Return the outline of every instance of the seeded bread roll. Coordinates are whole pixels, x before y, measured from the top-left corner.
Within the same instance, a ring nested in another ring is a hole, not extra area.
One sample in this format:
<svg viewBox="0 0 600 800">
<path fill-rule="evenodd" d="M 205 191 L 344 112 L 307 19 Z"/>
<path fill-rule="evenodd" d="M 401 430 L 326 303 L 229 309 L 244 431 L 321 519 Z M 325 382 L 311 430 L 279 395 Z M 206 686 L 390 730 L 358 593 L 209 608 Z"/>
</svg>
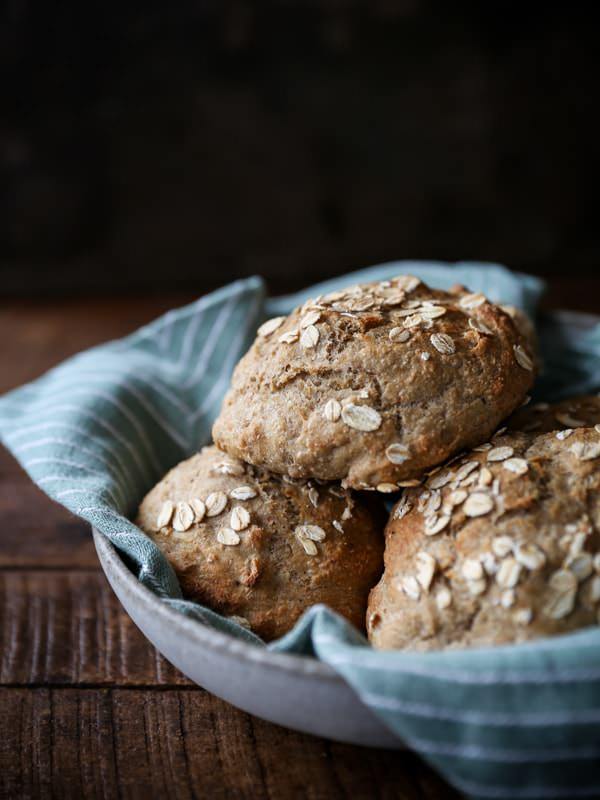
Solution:
<svg viewBox="0 0 600 800">
<path fill-rule="evenodd" d="M 370 511 L 366 504 L 338 486 L 327 487 L 284 480 L 252 468 L 209 447 L 172 469 L 141 503 L 137 523 L 158 545 L 176 570 L 184 595 L 225 615 L 243 618 L 254 632 L 268 641 L 287 632 L 306 609 L 315 603 L 324 603 L 363 630 L 368 593 L 382 571 L 383 523 L 378 511 Z"/>
<path fill-rule="evenodd" d="M 383 577 L 370 594 L 367 621 L 368 636 L 375 647 L 421 650 L 493 645 L 564 633 L 597 623 L 600 594 L 600 433 L 591 427 L 572 432 L 566 439 L 555 433 L 542 434 L 512 433 L 500 436 L 431 475 L 425 485 L 406 491 L 393 511 L 386 529 L 385 569 Z"/>
<path fill-rule="evenodd" d="M 237 367 L 212 435 L 221 449 L 248 462 L 291 477 L 343 481 L 344 486 L 394 491 L 398 483 L 415 477 L 459 451 L 485 440 L 505 417 L 520 405 L 534 379 L 533 355 L 526 339 L 518 330 L 510 316 L 480 294 L 432 290 L 409 275 L 389 281 L 357 286 L 312 300 L 288 316 L 267 321 L 259 330 L 255 343 Z"/>
<path fill-rule="evenodd" d="M 507 423 L 508 429 L 540 433 L 561 430 L 566 431 L 582 427 L 593 427 L 600 424 L 600 397 L 593 395 L 583 395 L 568 399 L 552 405 L 542 402 L 531 405 L 527 405 L 513 414 Z"/>
<path fill-rule="evenodd" d="M 506 312 L 512 319 L 516 327 L 528 343 L 529 349 L 533 356 L 536 364 L 539 368 L 539 343 L 537 334 L 534 323 L 527 313 L 517 307 L 509 305 L 501 305 L 502 310 Z"/>
</svg>

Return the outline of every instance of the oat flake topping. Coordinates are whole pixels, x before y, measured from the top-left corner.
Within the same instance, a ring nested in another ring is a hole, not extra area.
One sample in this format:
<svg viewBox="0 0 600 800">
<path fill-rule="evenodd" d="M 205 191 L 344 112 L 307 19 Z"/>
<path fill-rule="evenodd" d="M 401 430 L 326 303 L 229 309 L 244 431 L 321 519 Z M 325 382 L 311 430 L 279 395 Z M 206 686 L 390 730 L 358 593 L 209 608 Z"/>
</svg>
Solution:
<svg viewBox="0 0 600 800">
<path fill-rule="evenodd" d="M 416 579 L 424 591 L 428 591 L 434 576 L 436 568 L 436 561 L 434 557 L 425 551 L 419 551 L 416 556 L 416 562 L 417 566 L 416 573 Z"/>
<path fill-rule="evenodd" d="M 354 429 L 365 432 L 371 432 L 376 430 L 380 427 L 382 420 L 381 415 L 374 409 L 368 406 L 361 406 L 351 403 L 347 403 L 342 410 L 341 416 L 344 423 L 348 426 Z"/>
<path fill-rule="evenodd" d="M 162 505 L 156 520 L 156 525 L 158 529 L 167 526 L 171 520 L 174 512 L 174 503 L 170 500 L 166 500 Z"/>
<path fill-rule="evenodd" d="M 227 505 L 228 499 L 225 493 L 221 491 L 217 491 L 209 494 L 205 499 L 206 513 L 207 518 L 217 516 L 224 510 Z"/>
<path fill-rule="evenodd" d="M 316 347 L 320 337 L 319 331 L 315 325 L 308 325 L 303 331 L 300 338 L 300 343 L 304 348 L 308 349 Z"/>
<path fill-rule="evenodd" d="M 189 501 L 192 508 L 194 512 L 196 522 L 199 523 L 202 521 L 206 513 L 206 507 L 204 502 L 199 498 L 194 498 Z"/>
<path fill-rule="evenodd" d="M 405 462 L 410 457 L 410 453 L 408 447 L 400 443 L 393 443 L 386 448 L 386 458 L 392 463 L 397 465 Z"/>
<path fill-rule="evenodd" d="M 467 499 L 463 505 L 464 514 L 469 517 L 476 517 L 484 515 L 493 510 L 494 502 L 490 496 L 481 492 L 473 492 Z"/>
<path fill-rule="evenodd" d="M 220 529 L 217 533 L 217 539 L 221 544 L 229 546 L 234 546 L 239 545 L 241 541 L 239 535 L 235 531 L 230 528 L 225 527 Z"/>
<path fill-rule="evenodd" d="M 193 523 L 194 519 L 194 513 L 190 505 L 186 502 L 178 502 L 173 517 L 173 528 L 177 531 L 185 531 L 189 529 Z"/>
<path fill-rule="evenodd" d="M 518 475 L 523 475 L 529 470 L 529 466 L 526 460 L 518 457 L 508 458 L 503 462 L 503 468 Z"/>
<path fill-rule="evenodd" d="M 296 536 L 319 542 L 325 540 L 326 534 L 324 530 L 318 525 L 305 524 L 296 527 L 295 532 Z"/>
<path fill-rule="evenodd" d="M 378 484 L 376 488 L 378 492 L 383 493 L 392 493 L 398 490 L 397 484 L 384 482 Z"/>
<path fill-rule="evenodd" d="M 401 588 L 407 596 L 414 600 L 418 600 L 420 596 L 420 587 L 416 579 L 412 576 L 405 576 L 401 581 Z"/>
<path fill-rule="evenodd" d="M 521 367 L 529 371 L 533 371 L 533 361 L 522 346 L 517 344 L 513 346 L 514 355 L 517 362 Z"/>
<path fill-rule="evenodd" d="M 442 354 L 453 354 L 456 352 L 456 348 L 453 339 L 448 335 L 444 333 L 435 333 L 430 336 L 431 343 L 435 348 L 436 350 Z"/>
<path fill-rule="evenodd" d="M 600 456 L 600 442 L 587 442 L 577 441 L 571 445 L 570 450 L 579 460 L 584 461 L 594 460 Z"/>
<path fill-rule="evenodd" d="M 300 328 L 305 329 L 310 326 L 314 325 L 320 320 L 321 316 L 321 312 L 317 310 L 313 310 L 304 315 L 300 322 Z"/>
<path fill-rule="evenodd" d="M 282 325 L 285 319 L 284 315 L 268 320 L 259 327 L 257 331 L 257 335 L 263 337 L 267 337 L 270 335 Z"/>
<path fill-rule="evenodd" d="M 243 506 L 235 506 L 232 511 L 230 517 L 230 526 L 235 531 L 241 531 L 246 529 L 250 523 L 250 514 Z"/>
<path fill-rule="evenodd" d="M 512 456 L 514 452 L 514 448 L 507 446 L 499 446 L 492 449 L 488 451 L 487 456 L 487 461 L 494 462 L 499 461 L 503 461 L 508 458 Z"/>
<path fill-rule="evenodd" d="M 480 306 L 486 302 L 486 296 L 480 293 L 472 293 L 463 296 L 459 301 L 459 305 L 463 308 L 468 309 L 472 309 L 476 308 Z"/>
<path fill-rule="evenodd" d="M 293 329 L 284 333 L 280 335 L 278 341 L 285 344 L 291 344 L 297 342 L 299 338 L 299 333 L 297 329 Z"/>
<path fill-rule="evenodd" d="M 435 597 L 435 601 L 438 609 L 443 610 L 447 608 L 451 605 L 452 600 L 452 596 L 450 590 L 445 586 L 439 588 L 436 593 Z"/>
<path fill-rule="evenodd" d="M 498 585 L 504 588 L 512 588 L 517 585 L 522 568 L 520 563 L 514 557 L 508 557 L 502 561 L 496 575 L 496 581 Z"/>
<path fill-rule="evenodd" d="M 433 536 L 439 533 L 447 527 L 451 520 L 451 516 L 448 514 L 444 514 L 439 516 L 430 517 L 426 519 L 424 531 L 425 535 L 429 536 Z"/>
<path fill-rule="evenodd" d="M 403 328 L 398 327 L 394 327 L 389 331 L 388 338 L 393 342 L 397 342 L 402 343 L 407 341 L 410 337 L 410 331 Z"/>
<path fill-rule="evenodd" d="M 549 580 L 548 585 L 549 595 L 543 608 L 543 613 L 547 616 L 553 619 L 560 619 L 570 614 L 574 607 L 575 603 L 577 588 L 577 579 L 569 570 L 561 569 L 552 574 Z"/>
<path fill-rule="evenodd" d="M 478 320 L 470 316 L 469 321 L 469 326 L 474 330 L 482 334 L 487 335 L 493 335 L 493 331 L 489 327 L 479 320 Z"/>
<path fill-rule="evenodd" d="M 495 537 L 492 541 L 492 549 L 495 555 L 501 558 L 508 556 L 513 550 L 515 546 L 514 540 L 508 536 L 504 535 Z"/>
<path fill-rule="evenodd" d="M 331 422 L 335 422 L 340 418 L 342 410 L 341 404 L 335 399 L 331 398 L 325 404 L 323 412 L 325 419 Z"/>
<path fill-rule="evenodd" d="M 256 497 L 257 493 L 255 489 L 250 486 L 246 485 L 240 485 L 230 491 L 230 498 L 238 500 L 248 500 Z"/>
</svg>

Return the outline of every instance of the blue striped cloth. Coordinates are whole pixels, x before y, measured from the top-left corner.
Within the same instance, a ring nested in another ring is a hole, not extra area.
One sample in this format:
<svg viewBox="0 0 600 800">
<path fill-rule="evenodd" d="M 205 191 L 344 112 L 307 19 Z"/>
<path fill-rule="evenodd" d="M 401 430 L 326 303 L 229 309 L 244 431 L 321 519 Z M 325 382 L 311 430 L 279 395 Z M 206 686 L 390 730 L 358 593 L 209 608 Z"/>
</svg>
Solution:
<svg viewBox="0 0 600 800">
<path fill-rule="evenodd" d="M 0 398 L 0 435 L 4 443 L 47 494 L 104 533 L 133 564 L 141 581 L 169 604 L 205 623 L 265 647 L 253 634 L 205 608 L 184 600 L 174 573 L 158 549 L 129 519 L 143 496 L 168 469 L 206 443 L 234 365 L 252 341 L 257 326 L 267 317 L 287 312 L 308 297 L 361 280 L 384 279 L 404 271 L 445 289 L 458 281 L 497 300 L 533 311 L 543 286 L 534 278 L 512 273 L 497 265 L 402 262 L 376 267 L 327 282 L 291 296 L 268 299 L 259 277 L 236 282 L 185 308 L 171 312 L 124 339 L 97 347 L 68 360 L 36 381 Z M 311 608 L 288 635 L 269 646 L 275 650 L 309 654 L 334 666 L 375 713 L 461 791 L 482 798 L 600 797 L 600 631 L 594 629 L 532 644 L 491 649 L 421 654 L 373 651 L 355 630 L 325 607 Z M 575 336 L 565 326 L 544 331 L 542 345 L 549 368 L 541 383 L 543 391 L 556 397 L 599 388 L 600 379 L 600 325 L 585 335 Z"/>
</svg>

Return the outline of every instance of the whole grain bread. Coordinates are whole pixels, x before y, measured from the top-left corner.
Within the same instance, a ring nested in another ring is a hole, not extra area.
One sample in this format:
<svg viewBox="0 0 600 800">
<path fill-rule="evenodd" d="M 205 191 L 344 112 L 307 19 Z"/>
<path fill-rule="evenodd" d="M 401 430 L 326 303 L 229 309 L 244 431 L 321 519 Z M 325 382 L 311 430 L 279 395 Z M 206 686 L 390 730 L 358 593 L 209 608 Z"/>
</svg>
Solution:
<svg viewBox="0 0 600 800">
<path fill-rule="evenodd" d="M 205 605 L 222 614 L 239 618 L 266 641 L 276 638 L 288 631 L 308 607 L 323 602 L 363 630 L 368 592 L 381 575 L 384 520 L 379 509 L 338 486 L 321 486 L 312 482 L 293 481 L 255 469 L 211 446 L 171 470 L 146 496 L 139 507 L 137 524 L 156 542 L 171 563 L 179 579 L 185 597 Z"/>
<path fill-rule="evenodd" d="M 422 650 L 502 644 L 568 632 L 597 623 L 600 598 L 600 433 L 594 428 L 578 428 L 565 437 L 559 432 L 538 434 L 509 431 L 430 475 L 423 485 L 405 491 L 392 513 L 386 529 L 385 572 L 370 596 L 367 620 L 368 638 L 378 648 L 400 648 Z"/>
<path fill-rule="evenodd" d="M 310 300 L 287 317 L 276 318 L 261 326 L 254 344 L 238 365 L 212 433 L 216 444 L 223 450 L 250 463 L 290 477 L 342 481 L 345 486 L 389 492 L 465 448 L 485 440 L 523 400 L 534 379 L 535 361 L 529 340 L 514 323 L 510 315 L 484 297 L 459 288 L 452 292 L 431 289 L 412 276 L 401 276 L 393 280 L 361 285 Z"/>
<path fill-rule="evenodd" d="M 541 402 L 526 405 L 515 412 L 506 423 L 508 428 L 512 430 L 528 431 L 538 433 L 554 431 L 568 431 L 582 427 L 593 427 L 600 422 L 600 397 L 596 395 L 580 395 L 552 404 Z"/>
</svg>

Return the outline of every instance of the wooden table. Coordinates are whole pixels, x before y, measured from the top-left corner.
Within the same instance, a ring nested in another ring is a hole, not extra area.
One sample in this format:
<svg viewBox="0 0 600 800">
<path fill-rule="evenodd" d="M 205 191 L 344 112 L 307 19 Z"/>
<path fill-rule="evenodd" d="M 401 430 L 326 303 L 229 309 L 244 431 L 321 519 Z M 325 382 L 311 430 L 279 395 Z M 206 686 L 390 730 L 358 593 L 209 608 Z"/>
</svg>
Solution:
<svg viewBox="0 0 600 800">
<path fill-rule="evenodd" d="M 450 798 L 456 795 L 412 752 L 373 750 L 339 744 L 292 732 L 249 716 L 195 686 L 159 655 L 124 613 L 99 568 L 88 526 L 48 499 L 27 477 L 5 450 L 0 450 L 0 798 L 115 798 L 324 798 Z M 15 302 L 0 305 L 0 393 L 33 378 L 71 354 L 105 340 L 123 335 L 168 309 L 193 298 L 173 295 L 167 297 Z M 600 281 L 570 291 L 571 306 L 593 311 Z M 565 288 L 555 284 L 551 296 L 560 298 Z"/>
</svg>

